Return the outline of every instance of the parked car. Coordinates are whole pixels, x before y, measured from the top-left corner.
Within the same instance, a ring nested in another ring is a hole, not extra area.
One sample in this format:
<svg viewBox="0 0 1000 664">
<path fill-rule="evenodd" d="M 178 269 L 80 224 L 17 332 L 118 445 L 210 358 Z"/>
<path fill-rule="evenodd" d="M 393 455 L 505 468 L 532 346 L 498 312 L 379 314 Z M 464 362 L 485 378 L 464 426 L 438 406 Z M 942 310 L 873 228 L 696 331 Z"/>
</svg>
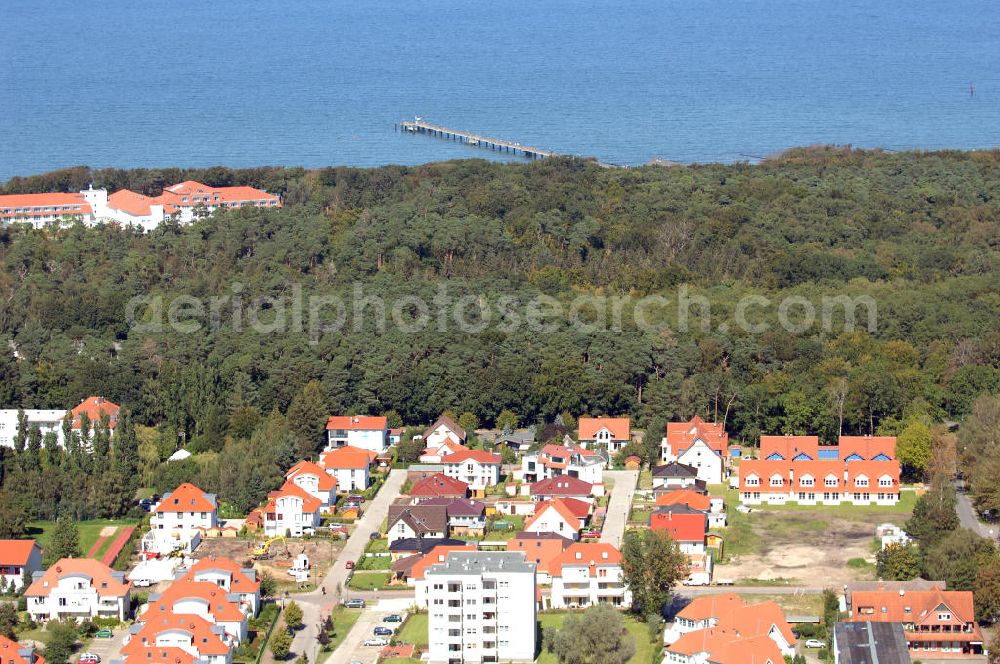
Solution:
<svg viewBox="0 0 1000 664">
<path fill-rule="evenodd" d="M 394 623 L 400 623 L 403 619 L 401 615 L 397 614 L 391 614 L 383 617 L 383 622 Z"/>
<path fill-rule="evenodd" d="M 303 528 L 303 535 L 313 536 L 317 533 L 316 532 L 315 528 L 311 527 L 307 527 Z"/>
<path fill-rule="evenodd" d="M 581 538 L 592 539 L 601 538 L 601 531 L 594 529 L 590 529 L 582 532 L 581 534 Z"/>
<path fill-rule="evenodd" d="M 113 638 L 113 631 L 109 628 L 102 628 L 95 633 L 95 637 L 100 638 Z"/>
<path fill-rule="evenodd" d="M 132 585 L 139 588 L 150 587 L 153 583 L 151 579 L 145 578 L 141 578 L 133 580 Z"/>
<path fill-rule="evenodd" d="M 345 568 L 350 570 L 355 568 L 356 563 L 354 562 L 356 561 L 349 560 L 345 562 Z"/>
<path fill-rule="evenodd" d="M 375 646 L 382 647 L 386 646 L 390 643 L 387 639 L 380 637 L 366 639 L 362 644 L 364 646 Z"/>
<path fill-rule="evenodd" d="M 94 653 L 90 652 L 84 652 L 79 656 L 78 660 L 79 664 L 99 664 L 101 660 L 100 656 Z"/>
<path fill-rule="evenodd" d="M 805 641 L 805 646 L 809 648 L 826 648 L 826 642 L 816 639 L 809 639 Z"/>
<path fill-rule="evenodd" d="M 377 532 L 372 532 L 369 537 L 370 540 L 375 540 L 380 539 L 380 534 L 376 531 Z"/>
<path fill-rule="evenodd" d="M 736 510 L 742 513 L 748 513 L 752 512 L 752 508 L 748 506 L 743 504 L 740 504 L 736 506 Z"/>
<path fill-rule="evenodd" d="M 361 609 L 365 608 L 366 604 L 364 599 L 350 599 L 343 603 L 346 608 Z"/>
<path fill-rule="evenodd" d="M 376 636 L 392 636 L 393 630 L 383 626 L 375 626 L 372 633 Z"/>
<path fill-rule="evenodd" d="M 364 502 L 365 498 L 361 495 L 353 494 L 348 497 L 348 501 L 360 504 Z"/>
</svg>

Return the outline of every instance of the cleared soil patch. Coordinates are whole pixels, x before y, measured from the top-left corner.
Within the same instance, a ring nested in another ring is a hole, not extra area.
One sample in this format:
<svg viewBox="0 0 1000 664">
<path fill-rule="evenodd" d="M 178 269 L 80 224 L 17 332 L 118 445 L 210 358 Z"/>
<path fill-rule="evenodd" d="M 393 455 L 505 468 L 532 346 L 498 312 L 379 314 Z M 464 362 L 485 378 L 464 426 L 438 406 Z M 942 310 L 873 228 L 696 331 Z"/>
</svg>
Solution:
<svg viewBox="0 0 1000 664">
<path fill-rule="evenodd" d="M 316 538 L 308 540 L 288 538 L 286 545 L 279 543 L 271 545 L 272 557 L 256 561 L 252 560 L 251 552 L 258 540 L 235 538 L 204 538 L 192 556 L 197 559 L 207 558 L 213 555 L 231 558 L 242 566 L 256 568 L 258 575 L 266 571 L 277 581 L 280 590 L 293 589 L 297 587 L 295 580 L 287 573 L 295 557 L 304 552 L 308 556 L 312 571 L 309 581 L 313 585 L 319 582 L 344 546 L 344 542 L 338 539 Z"/>
</svg>

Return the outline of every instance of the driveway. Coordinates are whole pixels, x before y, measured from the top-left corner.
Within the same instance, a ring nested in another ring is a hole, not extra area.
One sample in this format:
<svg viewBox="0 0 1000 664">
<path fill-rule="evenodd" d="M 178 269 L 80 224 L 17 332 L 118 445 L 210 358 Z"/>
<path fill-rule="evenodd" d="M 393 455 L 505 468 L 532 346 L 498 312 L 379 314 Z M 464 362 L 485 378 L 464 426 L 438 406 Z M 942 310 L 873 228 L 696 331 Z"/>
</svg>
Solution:
<svg viewBox="0 0 1000 664">
<path fill-rule="evenodd" d="M 299 594 L 289 597 L 302 607 L 304 628 L 296 632 L 292 645 L 292 660 L 304 653 L 310 662 L 315 662 L 319 651 L 316 628 L 322 619 L 324 608 L 336 602 L 337 592 L 341 588 L 339 598 L 344 599 L 350 570 L 344 566 L 347 561 L 357 561 L 363 554 L 373 532 L 377 532 L 383 520 L 387 518 L 389 505 L 400 495 L 400 490 L 406 479 L 406 470 L 396 469 L 391 472 L 376 496 L 370 502 L 362 517 L 356 523 L 356 528 L 328 571 L 320 587 L 309 593 Z M 344 649 L 343 644 L 333 655 Z M 371 634 L 370 627 L 366 633 Z"/>
<path fill-rule="evenodd" d="M 639 474 L 638 470 L 620 470 L 614 471 L 606 470 L 603 474 L 604 479 L 613 479 L 614 484 L 608 505 L 600 542 L 609 543 L 620 548 L 625 528 L 631 508 Z"/>
<path fill-rule="evenodd" d="M 113 638 L 95 638 L 85 647 L 79 652 L 91 652 L 98 655 L 101 659 L 102 664 L 106 664 L 112 661 L 122 659 L 120 652 L 129 630 L 129 625 L 120 626 L 113 628 Z"/>
<path fill-rule="evenodd" d="M 979 520 L 969 497 L 966 489 L 961 481 L 956 481 L 957 504 L 956 506 L 961 525 L 965 528 L 971 530 L 983 537 L 996 541 L 996 528 L 991 528 L 984 524 Z"/>
</svg>

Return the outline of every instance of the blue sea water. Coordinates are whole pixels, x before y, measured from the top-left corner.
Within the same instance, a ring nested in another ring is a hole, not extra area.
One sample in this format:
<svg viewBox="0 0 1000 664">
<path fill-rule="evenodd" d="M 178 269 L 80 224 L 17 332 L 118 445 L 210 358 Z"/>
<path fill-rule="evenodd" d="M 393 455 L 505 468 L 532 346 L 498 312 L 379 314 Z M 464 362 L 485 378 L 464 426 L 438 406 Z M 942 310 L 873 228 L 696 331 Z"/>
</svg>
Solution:
<svg viewBox="0 0 1000 664">
<path fill-rule="evenodd" d="M 685 162 L 751 160 L 791 146 L 832 143 L 895 149 L 994 147 L 1000 145 L 1000 4 L 995 0 L 509 0 L 482 2 L 474 0 L 249 0 L 238 2 L 105 0 L 0 0 L 0 180 L 63 166 L 346 165 L 412 164 L 457 157 L 496 157 L 495 153 L 425 137 L 393 133 L 394 123 L 417 114 L 438 123 L 566 153 L 591 155 L 612 163 L 641 163 L 655 157 Z"/>
</svg>

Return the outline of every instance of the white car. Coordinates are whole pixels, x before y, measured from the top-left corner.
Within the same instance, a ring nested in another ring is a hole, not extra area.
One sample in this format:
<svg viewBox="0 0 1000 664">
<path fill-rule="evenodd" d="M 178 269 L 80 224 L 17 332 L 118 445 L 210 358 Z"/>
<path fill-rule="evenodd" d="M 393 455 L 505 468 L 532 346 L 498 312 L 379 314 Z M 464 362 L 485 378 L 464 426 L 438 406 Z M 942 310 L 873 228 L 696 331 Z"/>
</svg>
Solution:
<svg viewBox="0 0 1000 664">
<path fill-rule="evenodd" d="M 364 646 L 376 646 L 381 647 L 389 645 L 389 641 L 384 638 L 377 637 L 367 639 L 361 644 Z"/>
<path fill-rule="evenodd" d="M 821 649 L 826 648 L 826 642 L 816 639 L 809 639 L 805 641 L 805 646 L 809 648 L 817 648 Z"/>
<path fill-rule="evenodd" d="M 736 510 L 742 513 L 748 513 L 752 512 L 752 508 L 743 504 L 740 504 L 736 506 Z"/>
</svg>

